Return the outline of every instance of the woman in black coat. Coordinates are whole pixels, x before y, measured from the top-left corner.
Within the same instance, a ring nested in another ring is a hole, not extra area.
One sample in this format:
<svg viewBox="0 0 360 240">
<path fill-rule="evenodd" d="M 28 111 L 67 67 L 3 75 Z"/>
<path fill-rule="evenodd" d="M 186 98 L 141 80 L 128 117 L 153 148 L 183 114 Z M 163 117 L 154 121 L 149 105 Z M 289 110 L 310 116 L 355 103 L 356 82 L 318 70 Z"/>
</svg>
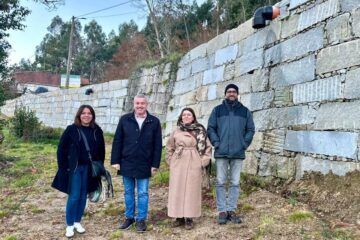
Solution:
<svg viewBox="0 0 360 240">
<path fill-rule="evenodd" d="M 91 178 L 91 165 L 88 153 L 81 133 L 82 131 L 87 140 L 90 149 L 90 153 L 93 161 L 99 161 L 104 162 L 105 154 L 105 147 L 103 133 L 101 129 L 95 122 L 95 113 L 93 108 L 88 105 L 82 105 L 78 110 L 73 124 L 68 126 L 61 137 L 57 152 L 58 170 L 52 184 L 55 189 L 68 194 L 66 209 L 66 237 L 72 237 L 75 230 L 80 233 L 84 233 L 85 230 L 80 223 L 85 208 L 87 193 L 93 192 L 97 186 L 97 179 Z"/>
</svg>

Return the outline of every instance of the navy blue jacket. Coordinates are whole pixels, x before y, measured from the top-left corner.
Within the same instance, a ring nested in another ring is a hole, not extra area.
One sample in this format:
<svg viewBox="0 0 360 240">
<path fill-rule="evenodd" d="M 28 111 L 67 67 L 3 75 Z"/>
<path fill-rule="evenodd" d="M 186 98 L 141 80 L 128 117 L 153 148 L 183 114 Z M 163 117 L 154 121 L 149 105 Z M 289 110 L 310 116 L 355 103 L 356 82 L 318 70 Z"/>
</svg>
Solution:
<svg viewBox="0 0 360 240">
<path fill-rule="evenodd" d="M 57 153 L 58 170 L 51 186 L 60 191 L 65 193 L 69 193 L 69 185 L 71 174 L 75 170 L 78 165 L 78 161 L 80 154 L 80 142 L 82 141 L 80 133 L 77 126 L 73 124 L 67 127 L 62 135 L 58 146 Z M 92 153 L 92 160 L 104 162 L 105 156 L 105 145 L 104 141 L 103 132 L 100 127 L 96 125 L 94 129 L 94 135 L 93 135 L 95 142 L 94 150 Z M 88 193 L 94 191 L 97 186 L 97 180 L 91 177 L 90 172 L 91 168 L 89 166 L 88 181 Z"/>
<path fill-rule="evenodd" d="M 147 116 L 143 123 L 141 130 L 140 130 L 137 122 L 134 113 L 129 113 L 122 116 L 118 124 L 113 143 L 111 158 L 111 164 L 120 164 L 120 175 L 140 179 L 151 177 L 151 167 L 159 168 L 160 164 L 162 147 L 162 142 L 161 127 L 159 119 L 154 116 L 147 113 Z"/>
<path fill-rule="evenodd" d="M 237 100 L 233 105 L 228 104 L 225 99 L 222 103 L 214 108 L 210 116 L 208 123 L 208 135 L 211 142 L 215 149 L 214 157 L 235 159 L 245 159 L 245 151 L 252 141 L 255 130 L 255 128 L 251 112 Z"/>
</svg>

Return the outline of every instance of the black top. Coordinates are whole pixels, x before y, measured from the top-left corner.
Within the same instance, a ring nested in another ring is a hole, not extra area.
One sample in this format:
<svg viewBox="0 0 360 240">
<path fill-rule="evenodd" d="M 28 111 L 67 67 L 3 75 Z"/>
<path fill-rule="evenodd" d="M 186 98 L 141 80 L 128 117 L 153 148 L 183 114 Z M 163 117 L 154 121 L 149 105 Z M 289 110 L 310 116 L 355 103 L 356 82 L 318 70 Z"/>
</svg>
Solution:
<svg viewBox="0 0 360 240">
<path fill-rule="evenodd" d="M 82 126 L 80 128 L 84 134 L 88 142 L 88 143 L 90 150 L 92 156 L 94 156 L 95 141 L 94 134 L 94 129 L 90 127 Z M 88 155 L 83 139 L 81 139 L 80 147 L 80 151 L 78 164 L 81 165 L 85 165 L 89 164 L 89 160 L 90 162 Z"/>
</svg>

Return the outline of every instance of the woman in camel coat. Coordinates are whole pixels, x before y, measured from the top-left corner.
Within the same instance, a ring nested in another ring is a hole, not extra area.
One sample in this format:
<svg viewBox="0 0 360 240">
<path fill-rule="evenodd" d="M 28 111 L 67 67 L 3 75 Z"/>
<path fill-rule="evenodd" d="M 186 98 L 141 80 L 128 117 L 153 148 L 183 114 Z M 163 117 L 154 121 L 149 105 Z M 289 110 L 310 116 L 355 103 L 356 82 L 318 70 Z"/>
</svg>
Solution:
<svg viewBox="0 0 360 240">
<path fill-rule="evenodd" d="M 173 225 L 175 227 L 184 225 L 186 229 L 193 229 L 193 217 L 201 217 L 201 198 L 202 176 L 202 169 L 209 164 L 211 157 L 212 146 L 207 136 L 205 128 L 197 122 L 193 109 L 189 108 L 184 108 L 180 115 L 177 123 L 178 127 L 171 134 L 166 145 L 166 151 L 167 155 L 166 160 L 169 166 L 170 170 L 168 205 L 168 216 L 176 219 Z"/>
</svg>

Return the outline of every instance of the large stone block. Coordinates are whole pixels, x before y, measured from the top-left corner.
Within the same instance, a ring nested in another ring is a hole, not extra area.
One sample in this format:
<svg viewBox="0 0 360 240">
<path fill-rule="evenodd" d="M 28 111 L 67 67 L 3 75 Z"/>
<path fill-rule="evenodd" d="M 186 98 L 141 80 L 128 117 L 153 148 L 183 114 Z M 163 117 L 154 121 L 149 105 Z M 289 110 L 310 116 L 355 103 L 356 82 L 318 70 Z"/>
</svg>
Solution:
<svg viewBox="0 0 360 240">
<path fill-rule="evenodd" d="M 350 71 L 346 74 L 346 79 L 345 83 L 344 96 L 346 99 L 360 98 L 360 68 L 358 68 L 358 69 Z"/>
<path fill-rule="evenodd" d="M 350 20 L 350 16 L 349 12 L 339 16 L 329 21 L 326 26 L 326 34 L 328 41 L 329 44 L 334 43 L 342 42 L 351 38 L 351 32 L 350 23 L 349 18 Z"/>
<path fill-rule="evenodd" d="M 328 155 L 333 156 L 337 156 L 349 158 L 356 159 L 357 155 L 357 143 L 359 134 L 357 133 L 344 132 L 324 131 L 288 131 L 286 135 L 284 149 L 291 151 L 298 152 L 312 153 Z"/>
<path fill-rule="evenodd" d="M 235 60 L 238 52 L 238 46 L 236 43 L 235 45 L 231 45 L 224 48 L 220 49 L 215 52 L 215 66 L 223 65 L 224 64 L 228 62 L 231 62 Z"/>
<path fill-rule="evenodd" d="M 224 77 L 224 73 L 225 67 L 223 64 L 222 66 L 212 69 L 210 69 L 204 72 L 202 84 L 205 85 L 222 81 Z"/>
<path fill-rule="evenodd" d="M 275 108 L 266 110 L 258 111 L 253 113 L 254 122 L 257 130 L 265 130 L 270 129 L 281 128 L 291 126 L 304 125 L 311 124 L 315 121 L 316 112 L 313 108 L 306 106 L 296 106 L 292 107 L 280 108 Z"/>
<path fill-rule="evenodd" d="M 214 100 L 217 98 L 216 89 L 217 91 L 217 86 L 215 85 L 210 85 L 208 88 L 207 100 Z"/>
<path fill-rule="evenodd" d="M 235 74 L 235 63 L 229 63 L 231 64 L 227 64 L 225 67 L 224 74 L 224 81 L 227 81 L 233 79 Z"/>
<path fill-rule="evenodd" d="M 250 174 L 256 175 L 258 170 L 258 158 L 257 158 L 255 153 L 251 152 L 248 152 L 247 151 L 245 160 L 243 160 L 241 172 L 245 173 Z"/>
<path fill-rule="evenodd" d="M 359 8 L 360 6 L 360 4 L 358 0 L 341 0 L 340 3 L 342 12 L 343 11 L 351 11 L 353 9 Z"/>
<path fill-rule="evenodd" d="M 360 100 L 352 102 L 334 103 L 327 103 L 321 105 L 318 111 L 318 115 L 314 124 L 314 129 L 329 130 L 336 130 L 340 129 L 349 130 L 356 130 L 360 129 L 360 110 L 359 112 Z"/>
<path fill-rule="evenodd" d="M 287 64 L 285 64 L 272 68 L 270 72 L 270 86 L 276 88 L 280 86 L 287 86 L 296 84 L 313 80 L 315 77 L 315 58 L 314 54 L 304 58 Z"/>
<path fill-rule="evenodd" d="M 191 73 L 193 74 L 205 71 L 205 70 L 209 69 L 210 63 L 208 58 L 201 58 L 196 60 L 191 63 Z"/>
<path fill-rule="evenodd" d="M 274 92 L 273 91 L 270 91 L 266 92 L 261 92 L 246 94 L 240 96 L 241 103 L 245 106 L 249 108 L 250 111 L 254 111 L 258 110 L 265 109 L 269 108 L 273 100 L 274 96 Z"/>
<path fill-rule="evenodd" d="M 247 73 L 251 71 L 262 67 L 264 62 L 263 57 L 264 50 L 262 48 L 251 52 L 250 52 L 242 56 L 235 61 L 235 76 L 239 76 L 243 74 Z"/>
<path fill-rule="evenodd" d="M 206 101 L 208 97 L 208 87 L 210 86 L 202 86 L 197 89 L 196 98 L 197 101 L 200 102 Z"/>
<path fill-rule="evenodd" d="M 247 54 L 252 52 L 257 49 L 262 48 L 266 45 L 274 42 L 280 38 L 281 24 L 279 21 L 274 21 L 276 22 L 273 22 L 268 26 L 256 32 L 255 33 L 244 40 L 243 50 L 243 54 Z"/>
<path fill-rule="evenodd" d="M 191 77 L 180 81 L 176 81 L 174 86 L 173 93 L 175 95 L 182 94 L 190 91 L 196 88 L 196 79 L 193 77 Z"/>
<path fill-rule="evenodd" d="M 355 23 L 360 23 L 360 8 L 357 8 L 359 9 L 353 11 L 352 14 L 352 21 L 353 23 L 352 25 L 353 31 L 356 37 L 360 37 L 360 24 L 354 24 Z"/>
<path fill-rule="evenodd" d="M 292 158 L 288 158 L 283 156 L 273 155 L 272 154 L 262 153 L 259 165 L 259 173 L 257 173 L 261 176 L 272 176 L 279 177 L 285 179 L 292 178 L 295 174 L 295 160 Z"/>
<path fill-rule="evenodd" d="M 265 51 L 265 65 L 267 66 L 276 64 L 282 62 L 295 59 L 322 48 L 324 43 L 323 36 L 324 32 L 323 27 L 317 27 L 306 32 L 295 36 Z"/>
<path fill-rule="evenodd" d="M 259 69 L 261 70 L 254 71 L 254 73 L 247 75 L 243 75 L 242 78 L 248 78 L 250 79 L 252 91 L 257 92 L 264 91 L 268 90 L 269 76 L 269 70 L 267 69 Z"/>
<path fill-rule="evenodd" d="M 341 75 L 343 76 L 338 76 L 322 79 L 307 83 L 295 85 L 293 89 L 293 100 L 295 104 L 310 102 L 319 101 L 323 101 L 327 100 L 329 101 L 341 98 L 343 98 L 342 85 L 341 83 L 345 80 L 345 76 Z"/>
<path fill-rule="evenodd" d="M 290 18 L 284 21 L 282 26 L 281 37 L 282 38 L 288 38 L 288 37 L 293 35 L 297 33 L 297 27 L 299 19 L 299 15 L 297 14 L 293 14 L 295 15 L 290 16 Z"/>
<path fill-rule="evenodd" d="M 290 0 L 290 4 L 289 9 L 291 10 L 297 7 L 310 1 L 311 0 Z"/>
<path fill-rule="evenodd" d="M 177 72 L 177 81 L 185 79 L 189 77 L 190 77 L 191 73 L 191 65 L 189 64 L 187 65 L 185 65 L 179 68 L 179 70 Z"/>
<path fill-rule="evenodd" d="M 321 50 L 317 57 L 317 63 L 316 72 L 319 74 L 325 73 L 345 68 L 353 66 L 360 65 L 360 54 L 358 54 L 360 47 L 360 40 L 356 40 L 348 42 L 342 44 L 326 48 Z"/>
<path fill-rule="evenodd" d="M 242 24 L 237 27 L 238 28 L 233 29 L 228 32 L 229 36 L 229 44 L 231 45 L 237 43 L 246 38 L 254 33 L 254 29 L 252 27 L 252 19 L 249 19 L 249 20 Z"/>
<path fill-rule="evenodd" d="M 202 58 L 206 57 L 206 52 L 207 44 L 205 43 L 203 44 L 202 44 L 194 48 L 190 51 L 190 61 L 192 61 L 198 58 Z"/>
<path fill-rule="evenodd" d="M 194 104 L 196 101 L 195 97 L 196 95 L 196 91 L 190 91 L 192 92 L 188 92 L 180 96 L 180 106 L 188 106 L 186 105 Z"/>
<path fill-rule="evenodd" d="M 262 141 L 264 142 L 263 147 L 263 151 L 265 152 L 278 154 L 283 152 L 285 140 L 285 130 L 283 129 L 274 129 L 276 130 L 268 131 L 264 132 L 263 135 L 264 140 Z"/>
<path fill-rule="evenodd" d="M 332 161 L 314 158 L 307 156 L 297 155 L 295 159 L 296 161 L 296 178 L 298 179 L 302 178 L 306 171 L 307 172 L 320 172 L 323 174 L 327 174 L 331 171 L 333 174 L 341 176 L 347 175 L 345 174 L 356 170 L 359 171 L 360 169 L 360 163 L 350 162 L 346 162 Z"/>
<path fill-rule="evenodd" d="M 210 55 L 216 52 L 216 50 L 223 48 L 228 45 L 229 39 L 229 31 L 227 31 L 223 33 L 210 40 L 207 44 L 207 54 Z"/>
<path fill-rule="evenodd" d="M 262 135 L 265 135 L 261 132 L 255 132 L 255 134 L 254 134 L 252 142 L 248 148 L 247 151 L 258 151 L 262 149 L 264 140 L 264 136 Z"/>
<path fill-rule="evenodd" d="M 319 4 L 318 4 L 306 11 L 301 13 L 298 25 L 298 31 L 302 31 L 302 30 L 307 28 L 332 16 L 337 15 L 335 14 L 339 12 L 340 8 L 339 4 L 339 0 L 329 0 L 323 3 Z"/>
<path fill-rule="evenodd" d="M 275 106 L 288 106 L 293 105 L 293 102 L 291 88 L 290 86 L 285 86 L 281 87 L 277 87 L 275 90 L 274 102 Z"/>
</svg>

